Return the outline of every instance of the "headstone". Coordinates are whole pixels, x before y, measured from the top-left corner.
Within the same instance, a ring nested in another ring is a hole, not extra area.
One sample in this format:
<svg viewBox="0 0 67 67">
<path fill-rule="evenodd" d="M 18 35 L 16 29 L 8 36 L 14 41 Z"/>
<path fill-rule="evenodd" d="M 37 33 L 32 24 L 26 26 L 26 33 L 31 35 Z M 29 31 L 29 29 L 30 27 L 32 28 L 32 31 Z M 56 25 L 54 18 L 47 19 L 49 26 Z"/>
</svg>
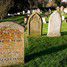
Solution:
<svg viewBox="0 0 67 67">
<path fill-rule="evenodd" d="M 13 16 L 15 15 L 13 14 L 9 14 L 8 12 L 8 16 L 14 17 Z"/>
<path fill-rule="evenodd" d="M 19 14 L 15 13 L 14 13 L 14 16 L 21 15 L 18 13 Z"/>
<path fill-rule="evenodd" d="M 28 20 L 28 27 L 27 25 L 28 29 L 28 34 L 32 36 L 41 35 L 42 31 L 42 20 L 38 13 L 34 13 L 31 15 L 30 16 Z"/>
<path fill-rule="evenodd" d="M 59 5 L 56 9 L 58 11 L 60 11 Z"/>
<path fill-rule="evenodd" d="M 62 16 L 62 21 L 66 19 L 64 18 L 66 17 Z"/>
<path fill-rule="evenodd" d="M 52 0 L 49 0 L 50 3 Z"/>
<path fill-rule="evenodd" d="M 25 13 L 25 11 L 23 11 L 23 16 Z"/>
<path fill-rule="evenodd" d="M 42 17 L 42 20 L 45 25 L 46 23 L 45 17 Z"/>
<path fill-rule="evenodd" d="M 9 14 L 8 12 L 8 16 L 12 16 Z"/>
<path fill-rule="evenodd" d="M 60 14 L 56 11 L 52 13 L 49 19 L 48 29 L 48 33 L 47 36 L 50 37 L 57 37 L 61 36 L 60 32 L 61 26 L 61 19 Z"/>
<path fill-rule="evenodd" d="M 25 17 L 24 19 L 24 23 L 26 23 L 27 22 L 27 18 Z"/>
<path fill-rule="evenodd" d="M 62 5 L 60 8 L 61 13 L 64 9 L 64 7 Z"/>
<path fill-rule="evenodd" d="M 20 15 L 22 13 L 18 12 L 17 15 Z"/>
<path fill-rule="evenodd" d="M 24 64 L 24 28 L 21 26 L 15 23 L 11 22 L 3 22 L 1 23 L 0 24 L 0 67 L 4 66 L 8 66 L 16 64 L 20 64 L 20 63 Z"/>
<path fill-rule="evenodd" d="M 64 8 L 64 13 L 67 13 L 67 8 Z"/>
<path fill-rule="evenodd" d="M 49 14 L 51 14 L 51 9 L 49 9 Z"/>
<path fill-rule="evenodd" d="M 60 1 L 65 3 L 66 2 L 67 4 L 67 0 L 62 0 Z"/>
<path fill-rule="evenodd" d="M 35 10 L 32 10 L 32 13 L 35 13 Z"/>
<path fill-rule="evenodd" d="M 40 14 L 41 12 L 42 11 L 38 8 L 37 10 L 36 8 L 36 12 Z"/>
<path fill-rule="evenodd" d="M 38 8 L 33 10 L 32 9 L 32 13 L 35 13 L 42 14 L 42 11 Z"/>
<path fill-rule="evenodd" d="M 30 10 L 29 11 L 28 9 L 27 14 L 30 14 Z"/>
</svg>

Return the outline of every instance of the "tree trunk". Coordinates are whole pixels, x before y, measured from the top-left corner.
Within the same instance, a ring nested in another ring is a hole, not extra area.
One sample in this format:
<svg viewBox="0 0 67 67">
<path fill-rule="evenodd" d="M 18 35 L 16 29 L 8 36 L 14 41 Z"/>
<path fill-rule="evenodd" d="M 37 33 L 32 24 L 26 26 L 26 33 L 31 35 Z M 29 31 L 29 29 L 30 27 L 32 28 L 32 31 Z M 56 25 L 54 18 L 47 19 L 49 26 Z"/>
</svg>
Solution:
<svg viewBox="0 0 67 67">
<path fill-rule="evenodd" d="M 1 1 L 0 2 L 0 19 L 2 20 L 6 15 L 11 6 L 13 6 L 12 1 L 14 0 L 3 0 Z"/>
</svg>

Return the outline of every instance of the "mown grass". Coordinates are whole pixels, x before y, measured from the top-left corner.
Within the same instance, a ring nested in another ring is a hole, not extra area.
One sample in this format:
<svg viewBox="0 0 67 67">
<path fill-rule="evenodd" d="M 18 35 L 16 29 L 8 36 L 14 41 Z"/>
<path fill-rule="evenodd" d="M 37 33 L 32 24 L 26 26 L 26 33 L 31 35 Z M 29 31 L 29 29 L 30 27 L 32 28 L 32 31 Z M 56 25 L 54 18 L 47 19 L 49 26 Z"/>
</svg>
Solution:
<svg viewBox="0 0 67 67">
<path fill-rule="evenodd" d="M 0 21 L 1 22 L 7 22 L 5 21 L 10 22 L 15 22 L 19 24 L 24 26 L 25 25 L 24 22 L 24 16 L 20 15 L 22 16 L 17 16 L 11 17 L 1 20 Z"/>
<path fill-rule="evenodd" d="M 61 32 L 62 35 L 60 36 L 62 37 L 58 37 L 50 38 L 46 36 L 48 28 L 48 24 L 44 24 L 43 27 L 43 35 L 42 36 L 32 37 L 28 37 L 28 46 L 25 47 L 25 67 L 67 67 L 67 23 L 62 23 Z"/>
<path fill-rule="evenodd" d="M 25 34 L 25 45 L 24 43 L 25 47 L 25 62 L 24 66 L 22 65 L 24 64 L 14 65 L 10 67 L 67 67 L 67 23 L 64 23 L 63 21 L 61 29 L 61 35 L 62 33 L 61 37 L 58 37 L 50 38 L 46 36 L 47 34 L 48 28 L 48 24 L 43 24 L 43 29 L 42 36 L 32 37 L 26 37 L 26 31 Z M 21 25 L 23 25 L 24 24 L 23 19 L 25 17 L 21 16 L 17 16 L 19 17 L 13 17 L 2 20 L 5 21 L 15 21 Z"/>
</svg>

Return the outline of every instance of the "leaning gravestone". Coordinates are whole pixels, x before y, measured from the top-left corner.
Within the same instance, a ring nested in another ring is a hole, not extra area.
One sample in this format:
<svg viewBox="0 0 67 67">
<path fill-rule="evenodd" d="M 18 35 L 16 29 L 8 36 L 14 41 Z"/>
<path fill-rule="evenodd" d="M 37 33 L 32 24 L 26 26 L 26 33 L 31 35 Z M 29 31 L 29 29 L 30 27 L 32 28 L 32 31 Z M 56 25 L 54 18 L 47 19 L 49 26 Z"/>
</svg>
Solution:
<svg viewBox="0 0 67 67">
<path fill-rule="evenodd" d="M 53 13 L 50 17 L 49 20 L 48 28 L 48 32 L 47 36 L 52 37 L 57 37 L 61 35 L 60 33 L 61 25 L 61 19 L 60 14 L 56 11 L 54 12 Z"/>
<path fill-rule="evenodd" d="M 4 66 L 15 65 L 13 64 L 18 64 L 22 63 L 23 65 L 24 61 L 24 28 L 21 26 L 15 23 L 11 22 L 4 22 L 0 23 L 0 67 Z"/>
<path fill-rule="evenodd" d="M 41 35 L 42 31 L 42 20 L 38 13 L 34 13 L 29 17 L 28 22 L 28 27 L 27 25 L 28 29 L 28 34 L 33 36 L 40 35 Z"/>
</svg>

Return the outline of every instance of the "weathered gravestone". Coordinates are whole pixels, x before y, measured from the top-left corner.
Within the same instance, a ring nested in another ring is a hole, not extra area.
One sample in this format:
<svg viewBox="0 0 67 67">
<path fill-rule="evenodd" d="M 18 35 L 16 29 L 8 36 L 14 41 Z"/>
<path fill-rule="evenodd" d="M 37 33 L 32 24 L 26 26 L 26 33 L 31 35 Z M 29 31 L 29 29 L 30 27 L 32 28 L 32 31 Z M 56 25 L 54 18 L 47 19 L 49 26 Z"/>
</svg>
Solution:
<svg viewBox="0 0 67 67">
<path fill-rule="evenodd" d="M 11 22 L 4 22 L 0 23 L 0 67 L 4 66 L 15 65 L 13 64 L 18 64 L 22 63 L 23 65 L 24 61 L 24 28 L 21 26 L 15 23 Z"/>
<path fill-rule="evenodd" d="M 28 27 L 27 25 L 28 29 L 28 34 L 32 36 L 41 35 L 42 33 L 42 20 L 38 13 L 34 13 L 29 17 L 28 22 Z"/>
<path fill-rule="evenodd" d="M 52 37 L 57 37 L 61 35 L 60 33 L 61 25 L 61 19 L 60 14 L 56 11 L 54 12 L 53 13 L 50 17 L 49 20 L 48 28 L 48 32 L 47 36 Z"/>
<path fill-rule="evenodd" d="M 64 8 L 62 5 L 60 8 L 61 13 L 62 11 L 63 13 Z"/>
</svg>

